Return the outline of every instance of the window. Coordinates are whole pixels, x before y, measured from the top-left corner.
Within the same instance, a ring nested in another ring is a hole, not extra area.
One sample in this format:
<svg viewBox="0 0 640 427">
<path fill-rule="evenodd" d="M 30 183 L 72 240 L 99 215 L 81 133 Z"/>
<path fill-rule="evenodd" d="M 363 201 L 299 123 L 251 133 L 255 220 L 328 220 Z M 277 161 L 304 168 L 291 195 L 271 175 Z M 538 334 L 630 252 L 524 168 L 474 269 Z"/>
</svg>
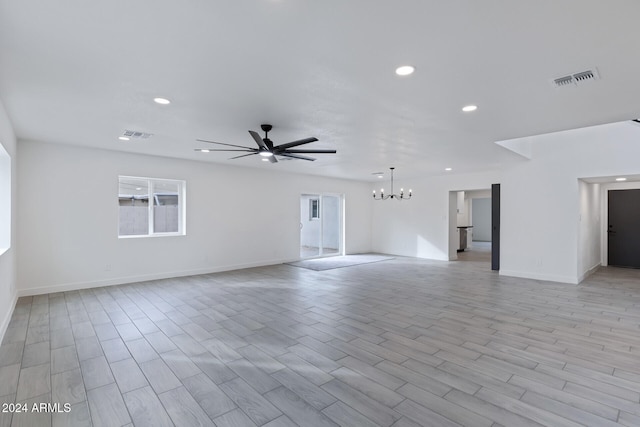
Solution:
<svg viewBox="0 0 640 427">
<path fill-rule="evenodd" d="M 119 237 L 177 235 L 185 235 L 184 213 L 185 209 L 185 181 L 120 176 L 118 200 L 119 206 Z"/>
<path fill-rule="evenodd" d="M 11 244 L 11 158 L 0 143 L 0 256 L 9 249 Z"/>
<path fill-rule="evenodd" d="M 312 220 L 316 219 L 320 219 L 320 214 L 319 199 L 310 199 L 309 201 L 310 205 L 309 210 L 309 219 Z"/>
</svg>

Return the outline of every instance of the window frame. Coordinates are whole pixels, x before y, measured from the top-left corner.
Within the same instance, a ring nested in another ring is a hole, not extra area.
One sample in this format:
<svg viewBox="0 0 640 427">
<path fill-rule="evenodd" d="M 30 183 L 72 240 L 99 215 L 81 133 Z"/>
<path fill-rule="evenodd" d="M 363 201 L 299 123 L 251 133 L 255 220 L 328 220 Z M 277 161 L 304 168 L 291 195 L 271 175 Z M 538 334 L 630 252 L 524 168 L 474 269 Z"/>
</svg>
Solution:
<svg viewBox="0 0 640 427">
<path fill-rule="evenodd" d="M 120 211 L 118 214 L 118 238 L 123 239 L 152 238 L 159 237 L 186 236 L 186 180 L 144 177 L 124 175 L 118 175 L 118 199 L 120 195 L 120 186 L 123 180 L 147 181 L 147 195 L 148 205 L 147 209 L 148 221 L 148 234 L 120 235 Z M 158 232 L 154 231 L 155 225 L 155 218 L 154 211 L 156 198 L 155 191 L 155 187 L 161 183 L 168 183 L 177 184 L 178 190 L 178 231 L 164 232 Z"/>
</svg>

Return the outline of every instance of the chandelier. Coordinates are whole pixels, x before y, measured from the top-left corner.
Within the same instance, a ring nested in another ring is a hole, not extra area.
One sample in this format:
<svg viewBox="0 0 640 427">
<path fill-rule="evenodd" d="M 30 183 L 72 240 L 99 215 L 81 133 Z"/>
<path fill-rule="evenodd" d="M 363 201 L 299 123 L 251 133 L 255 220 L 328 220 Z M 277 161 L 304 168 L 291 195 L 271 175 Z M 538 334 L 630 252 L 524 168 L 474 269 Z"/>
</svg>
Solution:
<svg viewBox="0 0 640 427">
<path fill-rule="evenodd" d="M 385 195 L 384 193 L 384 189 L 381 189 L 379 197 L 376 195 L 376 191 L 373 189 L 373 198 L 376 200 L 385 200 L 390 198 L 399 200 L 404 199 L 410 199 L 412 196 L 412 191 L 413 190 L 409 189 L 408 197 L 404 195 L 404 191 L 401 187 L 399 195 L 394 194 L 393 185 L 393 179 L 394 167 L 390 167 L 391 173 L 391 194 Z"/>
</svg>

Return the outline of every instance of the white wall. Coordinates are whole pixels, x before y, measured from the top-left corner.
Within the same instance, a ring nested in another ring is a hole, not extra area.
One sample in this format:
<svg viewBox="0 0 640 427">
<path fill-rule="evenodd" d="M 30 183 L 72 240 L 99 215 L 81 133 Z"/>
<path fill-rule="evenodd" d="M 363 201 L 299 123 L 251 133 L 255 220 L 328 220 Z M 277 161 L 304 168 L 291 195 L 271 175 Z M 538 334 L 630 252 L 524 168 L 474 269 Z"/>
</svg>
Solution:
<svg viewBox="0 0 640 427">
<path fill-rule="evenodd" d="M 460 241 L 457 217 L 458 213 L 458 192 L 450 191 L 449 196 L 448 223 L 448 260 L 457 260 L 457 249 L 459 249 L 459 241 Z"/>
<path fill-rule="evenodd" d="M 0 255 L 0 344 L 10 320 L 16 301 L 16 279 L 17 275 L 16 258 L 17 203 L 17 194 L 16 187 L 17 183 L 16 148 L 16 139 L 11 124 L 3 106 L 2 102 L 0 102 L 0 143 L 11 158 L 11 211 L 10 215 L 11 239 L 11 247 L 6 251 Z M 3 215 L 3 221 L 7 221 L 6 215 Z"/>
<path fill-rule="evenodd" d="M 299 259 L 299 234 L 300 194 L 308 192 L 344 193 L 347 202 L 345 216 L 345 250 L 350 253 L 371 251 L 370 185 L 359 182 L 277 172 L 257 169 L 81 148 L 56 144 L 20 141 L 18 148 L 19 215 L 18 290 L 23 295 L 168 277 L 279 263 Z M 187 236 L 118 239 L 118 175 L 186 180 Z"/>
<path fill-rule="evenodd" d="M 600 185 L 596 183 L 588 183 L 578 180 L 579 194 L 580 212 L 578 220 L 578 281 L 581 281 L 601 265 L 601 231 L 602 227 L 601 214 L 601 192 Z"/>
<path fill-rule="evenodd" d="M 580 267 L 578 260 L 580 204 L 579 178 L 638 174 L 640 170 L 640 128 L 629 121 L 527 138 L 532 146 L 532 160 L 517 164 L 504 171 L 501 189 L 501 274 L 505 275 L 572 283 L 578 283 L 586 265 Z"/>
<path fill-rule="evenodd" d="M 576 283 L 593 262 L 593 217 L 587 222 L 592 224 L 583 229 L 579 220 L 589 208 L 581 206 L 581 191 L 589 194 L 588 206 L 598 203 L 588 187 L 581 188 L 578 178 L 640 174 L 640 128 L 625 122 L 530 138 L 533 156 L 501 172 L 494 172 L 407 179 L 397 185 L 414 188 L 414 197 L 408 201 L 372 201 L 373 184 L 229 166 L 23 141 L 18 144 L 17 163 L 15 138 L 4 112 L 0 112 L 0 140 L 14 160 L 14 194 L 20 217 L 17 230 L 14 218 L 13 248 L 0 257 L 0 315 L 6 317 L 13 306 L 17 270 L 19 292 L 24 295 L 269 264 L 299 259 L 299 194 L 311 192 L 345 194 L 346 253 L 377 252 L 442 260 L 455 259 L 455 194 L 450 192 L 490 187 L 494 183 L 502 183 L 501 274 Z M 133 239 L 117 239 L 118 174 L 187 180 L 187 236 Z M 584 241 L 590 249 L 582 251 Z"/>
<path fill-rule="evenodd" d="M 576 283 L 597 264 L 597 229 L 601 223 L 593 207 L 603 203 L 594 193 L 595 188 L 580 188 L 579 178 L 634 175 L 640 174 L 640 127 L 629 122 L 616 123 L 537 136 L 523 139 L 531 148 L 532 159 L 516 163 L 499 172 L 463 175 L 450 175 L 398 182 L 398 186 L 413 187 L 415 197 L 410 201 L 376 201 L 373 205 L 372 248 L 377 252 L 442 260 L 455 259 L 456 232 L 451 229 L 457 224 L 455 191 L 489 188 L 492 183 L 501 183 L 501 275 Z M 586 198 L 581 200 L 581 191 Z M 586 215 L 585 222 L 579 220 Z"/>
<path fill-rule="evenodd" d="M 456 250 L 458 246 L 456 229 L 457 221 L 456 207 L 457 203 L 456 194 L 450 192 L 473 190 L 487 188 L 492 184 L 501 182 L 501 175 L 497 172 L 451 175 L 408 179 L 397 182 L 397 187 L 413 188 L 413 199 L 406 201 L 387 200 L 373 202 L 373 216 L 372 245 L 375 252 L 442 260 L 457 259 Z M 369 193 L 375 187 L 371 183 Z"/>
</svg>

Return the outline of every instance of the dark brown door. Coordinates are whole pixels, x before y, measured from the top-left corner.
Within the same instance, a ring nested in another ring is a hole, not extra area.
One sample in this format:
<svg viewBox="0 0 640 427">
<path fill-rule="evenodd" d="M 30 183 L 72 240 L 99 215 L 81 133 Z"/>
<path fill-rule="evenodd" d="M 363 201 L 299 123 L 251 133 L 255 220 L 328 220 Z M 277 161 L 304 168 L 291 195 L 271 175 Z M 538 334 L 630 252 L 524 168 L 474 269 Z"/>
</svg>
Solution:
<svg viewBox="0 0 640 427">
<path fill-rule="evenodd" d="M 640 189 L 633 189 L 631 190 L 609 190 L 608 196 L 608 265 L 626 267 L 640 268 Z"/>
</svg>

